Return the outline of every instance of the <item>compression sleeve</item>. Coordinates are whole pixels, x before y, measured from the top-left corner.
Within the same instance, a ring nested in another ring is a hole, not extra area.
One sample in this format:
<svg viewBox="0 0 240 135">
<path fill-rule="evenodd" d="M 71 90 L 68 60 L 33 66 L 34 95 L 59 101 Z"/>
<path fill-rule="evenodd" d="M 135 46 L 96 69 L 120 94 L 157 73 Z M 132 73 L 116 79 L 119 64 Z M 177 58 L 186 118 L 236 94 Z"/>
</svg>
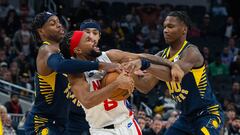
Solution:
<svg viewBox="0 0 240 135">
<path fill-rule="evenodd" d="M 57 72 L 62 73 L 72 74 L 77 73 L 81 73 L 92 70 L 98 70 L 99 66 L 99 62 L 85 61 L 70 59 L 64 59 L 62 55 L 59 53 L 55 53 L 51 55 L 50 55 L 48 59 L 47 64 L 50 68 Z"/>
</svg>

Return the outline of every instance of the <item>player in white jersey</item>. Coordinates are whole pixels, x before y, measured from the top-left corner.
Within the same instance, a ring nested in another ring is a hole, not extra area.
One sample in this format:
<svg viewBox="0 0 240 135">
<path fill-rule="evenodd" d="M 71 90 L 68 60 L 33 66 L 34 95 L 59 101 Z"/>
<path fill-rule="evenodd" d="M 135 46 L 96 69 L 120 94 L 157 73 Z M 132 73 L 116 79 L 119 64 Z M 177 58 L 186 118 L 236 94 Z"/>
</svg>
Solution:
<svg viewBox="0 0 240 135">
<path fill-rule="evenodd" d="M 134 85 L 133 79 L 127 75 L 124 71 L 120 74 L 116 81 L 113 82 L 105 87 L 101 88 L 100 81 L 103 77 L 105 73 L 94 70 L 83 74 L 73 75 L 69 75 L 69 80 L 71 84 L 71 88 L 74 94 L 83 106 L 86 113 L 86 118 L 90 125 L 90 133 L 93 135 L 110 135 L 114 134 L 119 135 L 141 135 L 141 131 L 135 120 L 133 118 L 131 113 L 126 106 L 126 101 L 115 101 L 107 99 L 111 96 L 111 93 L 119 88 L 126 89 L 132 89 Z M 100 61 L 111 62 L 107 57 L 106 53 L 101 53 L 97 47 L 92 42 L 87 33 L 84 33 L 80 31 L 75 31 L 72 33 L 68 33 L 63 41 L 60 45 L 61 52 L 65 58 L 69 58 L 75 56 L 75 58 L 85 60 L 96 60 L 96 56 L 102 55 L 97 59 Z"/>
<path fill-rule="evenodd" d="M 87 100 L 86 97 L 89 96 L 89 88 L 91 93 L 98 92 L 98 94 L 102 94 L 103 89 L 99 90 L 101 88 L 100 81 L 105 74 L 98 71 L 91 71 L 85 73 L 85 77 L 79 76 L 71 77 L 70 81 L 72 84 L 72 90 L 75 91 L 75 94 L 82 104 L 86 113 L 86 118 L 90 125 L 90 130 L 91 134 L 96 135 L 110 135 L 114 134 L 119 135 L 137 135 L 142 133 L 137 123 L 134 119 L 131 111 L 127 107 L 127 101 L 114 101 L 109 99 L 109 93 L 104 94 L 105 97 L 100 96 L 102 99 L 96 98 L 97 94 L 91 97 L 92 100 Z M 91 27 L 84 30 L 85 32 L 90 34 L 90 37 L 99 37 L 93 40 L 97 43 L 91 46 L 79 45 L 74 50 L 71 44 L 69 47 L 69 41 L 73 37 L 67 37 L 68 39 L 64 40 L 68 42 L 68 43 L 63 44 L 62 43 L 60 47 L 64 57 L 68 58 L 73 55 L 70 54 L 72 48 L 74 52 L 81 59 L 85 57 L 89 60 L 96 60 L 96 55 L 100 57 L 97 58 L 98 61 L 111 62 L 116 62 L 120 63 L 126 61 L 130 59 L 135 59 L 139 58 L 139 55 L 125 52 L 118 50 L 112 50 L 105 52 L 101 53 L 96 46 L 100 36 L 98 29 L 94 28 L 92 23 Z M 91 85 L 85 86 L 86 80 Z M 169 68 L 167 67 L 163 67 L 163 68 Z M 83 92 L 84 86 L 85 90 Z M 85 92 L 88 91 L 88 94 Z M 91 106 L 87 105 L 91 104 Z M 101 56 L 98 55 L 101 54 Z"/>
<path fill-rule="evenodd" d="M 111 134 L 132 135 L 140 135 L 141 131 L 136 121 L 134 120 L 133 115 L 131 111 L 127 106 L 128 102 L 127 100 L 117 101 L 106 99 L 101 103 L 91 108 L 87 109 L 83 107 L 85 111 L 86 115 L 86 119 L 89 123 L 90 127 L 90 133 L 100 135 L 98 134 L 106 135 L 107 133 Z M 104 74 L 96 70 L 88 72 L 85 72 L 85 77 L 87 81 L 90 85 L 90 91 L 96 91 L 100 89 L 101 88 L 100 81 Z M 102 52 L 102 55 L 97 58 L 98 62 L 99 61 L 110 63 L 111 61 L 105 52 Z"/>
</svg>

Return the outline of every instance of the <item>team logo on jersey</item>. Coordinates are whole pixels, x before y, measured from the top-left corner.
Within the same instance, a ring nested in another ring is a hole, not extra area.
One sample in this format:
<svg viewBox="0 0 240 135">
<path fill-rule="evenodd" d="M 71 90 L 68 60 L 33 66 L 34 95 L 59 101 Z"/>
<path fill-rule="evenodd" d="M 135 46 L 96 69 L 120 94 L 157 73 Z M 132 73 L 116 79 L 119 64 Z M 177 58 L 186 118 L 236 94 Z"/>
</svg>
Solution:
<svg viewBox="0 0 240 135">
<path fill-rule="evenodd" d="M 131 127 L 133 123 L 131 122 L 129 122 L 127 126 L 129 129 Z"/>
</svg>

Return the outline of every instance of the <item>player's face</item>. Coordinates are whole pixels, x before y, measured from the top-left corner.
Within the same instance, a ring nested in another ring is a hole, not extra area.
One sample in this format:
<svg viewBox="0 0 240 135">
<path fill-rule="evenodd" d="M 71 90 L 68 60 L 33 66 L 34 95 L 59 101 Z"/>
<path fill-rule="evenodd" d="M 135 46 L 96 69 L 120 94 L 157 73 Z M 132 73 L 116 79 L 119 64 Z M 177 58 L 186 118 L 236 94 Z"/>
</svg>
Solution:
<svg viewBox="0 0 240 135">
<path fill-rule="evenodd" d="M 164 22 L 164 32 L 163 30 L 164 38 L 166 43 L 171 45 L 171 43 L 173 43 L 180 39 L 183 35 L 184 37 L 186 33 L 186 26 L 176 17 L 171 16 L 167 16 Z"/>
<path fill-rule="evenodd" d="M 39 31 L 41 35 L 42 34 L 45 37 L 54 41 L 59 42 L 60 42 L 62 38 L 63 38 L 65 33 L 61 23 L 60 22 L 57 16 L 51 16 Z"/>
<path fill-rule="evenodd" d="M 95 58 L 101 55 L 101 51 L 100 50 L 97 46 L 97 45 L 93 40 L 88 33 L 84 33 L 80 42 L 78 46 L 78 50 L 79 49 L 81 50 L 79 54 L 85 57 L 86 58 Z"/>
<path fill-rule="evenodd" d="M 89 34 L 90 38 L 94 41 L 97 46 L 100 39 L 100 32 L 95 28 L 87 28 L 82 31 L 84 31 Z"/>
</svg>

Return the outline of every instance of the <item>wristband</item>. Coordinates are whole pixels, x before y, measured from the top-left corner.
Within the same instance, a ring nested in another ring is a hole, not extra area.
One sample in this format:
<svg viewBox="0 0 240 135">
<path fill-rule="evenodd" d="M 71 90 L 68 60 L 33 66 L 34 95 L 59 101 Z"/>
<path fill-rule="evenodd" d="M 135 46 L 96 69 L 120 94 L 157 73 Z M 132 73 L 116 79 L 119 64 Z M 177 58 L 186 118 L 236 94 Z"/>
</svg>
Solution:
<svg viewBox="0 0 240 135">
<path fill-rule="evenodd" d="M 141 71 L 145 70 L 149 68 L 151 64 L 149 60 L 143 59 L 141 59 L 141 66 L 140 70 L 143 70 Z"/>
</svg>

